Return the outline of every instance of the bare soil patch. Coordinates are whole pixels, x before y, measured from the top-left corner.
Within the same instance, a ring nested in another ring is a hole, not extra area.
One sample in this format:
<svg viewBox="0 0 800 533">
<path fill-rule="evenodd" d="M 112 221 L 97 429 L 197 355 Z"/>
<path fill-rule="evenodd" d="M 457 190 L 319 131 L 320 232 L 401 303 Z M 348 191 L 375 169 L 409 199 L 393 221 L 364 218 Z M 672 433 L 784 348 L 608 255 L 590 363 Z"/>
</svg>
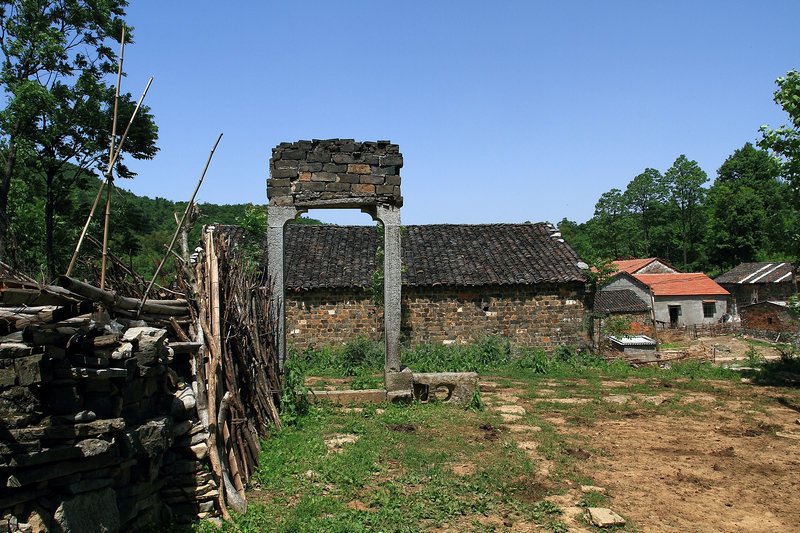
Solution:
<svg viewBox="0 0 800 533">
<path fill-rule="evenodd" d="M 722 394 L 702 393 L 701 400 L 724 404 L 689 413 L 680 411 L 664 414 L 653 412 L 652 408 L 640 407 L 643 416 L 597 420 L 590 426 L 559 425 L 558 431 L 590 439 L 594 454 L 579 450 L 583 471 L 597 485 L 608 488 L 610 499 L 609 506 L 633 522 L 640 532 L 737 531 L 800 531 L 800 518 L 796 511 L 800 502 L 800 442 L 777 434 L 798 429 L 796 411 L 773 400 L 784 392 L 773 388 L 737 387 L 733 392 L 726 386 Z M 751 402 L 753 392 L 771 404 L 768 408 L 755 411 L 738 408 Z"/>
</svg>

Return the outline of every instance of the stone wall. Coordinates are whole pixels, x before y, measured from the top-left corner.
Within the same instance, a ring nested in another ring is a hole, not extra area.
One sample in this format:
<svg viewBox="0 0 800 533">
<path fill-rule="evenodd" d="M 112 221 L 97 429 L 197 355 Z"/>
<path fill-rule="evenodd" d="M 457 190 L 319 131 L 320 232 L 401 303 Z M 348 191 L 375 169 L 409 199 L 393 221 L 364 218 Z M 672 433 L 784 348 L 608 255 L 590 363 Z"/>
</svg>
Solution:
<svg viewBox="0 0 800 533">
<path fill-rule="evenodd" d="M 531 286 L 456 288 L 403 287 L 401 331 L 407 344 L 433 343 L 455 344 L 466 343 L 492 334 L 510 338 L 515 344 L 551 349 L 563 344 L 587 346 L 590 342 L 583 296 L 583 285 L 579 283 L 562 284 L 544 284 Z M 382 335 L 381 313 L 362 289 L 299 292 L 286 295 L 287 336 L 297 349 L 345 343 L 362 333 L 376 340 Z"/>
<path fill-rule="evenodd" d="M 100 317 L 96 320 L 87 316 L 49 324 L 34 324 L 0 339 L 0 471 L 4 479 L 0 496 L 0 531 L 144 531 L 174 521 L 188 521 L 215 513 L 216 485 L 204 463 L 207 453 L 205 426 L 197 420 L 193 390 L 188 384 L 189 354 L 176 352 L 167 344 L 167 331 L 132 322 L 123 324 Z"/>
<path fill-rule="evenodd" d="M 398 207 L 402 206 L 399 171 L 403 164 L 403 158 L 398 146 L 387 141 L 367 142 L 356 142 L 351 139 L 332 139 L 282 143 L 273 149 L 270 161 L 270 176 L 267 181 L 267 195 L 272 206 L 323 206 L 327 204 L 344 207 L 348 204 L 384 204 Z"/>
</svg>

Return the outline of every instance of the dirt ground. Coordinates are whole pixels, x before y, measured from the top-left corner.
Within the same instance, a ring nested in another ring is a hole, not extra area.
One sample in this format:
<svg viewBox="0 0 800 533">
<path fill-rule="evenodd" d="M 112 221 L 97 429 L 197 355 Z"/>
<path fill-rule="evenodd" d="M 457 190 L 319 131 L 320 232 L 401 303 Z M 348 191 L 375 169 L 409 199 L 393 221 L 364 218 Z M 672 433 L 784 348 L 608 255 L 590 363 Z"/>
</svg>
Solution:
<svg viewBox="0 0 800 533">
<path fill-rule="evenodd" d="M 753 347 L 759 354 L 767 360 L 776 360 L 780 358 L 781 354 L 777 348 L 770 346 L 762 346 L 749 343 L 741 337 L 729 335 L 728 336 L 710 337 L 702 337 L 690 342 L 690 344 L 701 344 L 709 348 L 716 347 L 716 364 L 723 364 L 732 363 L 748 359 L 747 351 Z"/>
<path fill-rule="evenodd" d="M 580 397 L 580 386 L 570 398 L 557 398 L 560 383 L 544 383 L 533 400 L 523 390 L 487 381 L 482 383 L 489 406 L 500 413 L 506 423 L 501 429 L 538 463 L 541 476 L 549 476 L 555 465 L 536 450 L 538 427 L 519 423 L 525 413 L 536 413 L 559 433 L 582 444 L 578 470 L 609 496 L 602 506 L 613 510 L 629 520 L 627 530 L 646 532 L 800 532 L 800 419 L 800 396 L 781 388 L 709 380 L 702 392 L 678 390 L 671 386 L 659 390 L 657 384 L 644 383 L 654 389 L 642 394 L 642 381 L 604 381 L 601 402 L 623 407 L 610 417 L 601 407 L 595 418 L 577 418 L 565 405 L 575 409 L 598 400 Z M 565 493 L 548 498 L 565 510 L 562 519 L 571 531 L 593 531 L 581 519 L 586 510 L 578 506 L 588 488 L 569 483 Z M 542 401 L 550 401 L 560 409 L 542 413 Z M 625 387 L 638 387 L 629 393 Z"/>
</svg>

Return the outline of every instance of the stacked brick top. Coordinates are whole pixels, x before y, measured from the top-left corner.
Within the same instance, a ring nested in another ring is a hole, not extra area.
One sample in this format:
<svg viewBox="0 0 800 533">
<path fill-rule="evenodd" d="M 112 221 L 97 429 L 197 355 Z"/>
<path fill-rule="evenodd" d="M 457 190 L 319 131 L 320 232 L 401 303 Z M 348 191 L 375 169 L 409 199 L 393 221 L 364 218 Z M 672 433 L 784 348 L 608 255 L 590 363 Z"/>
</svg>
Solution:
<svg viewBox="0 0 800 533">
<path fill-rule="evenodd" d="M 273 154 L 270 160 L 270 176 L 267 182 L 267 195 L 272 205 L 304 207 L 324 206 L 349 207 L 382 204 L 400 207 L 402 203 L 399 171 L 403 164 L 403 158 L 398 146 L 389 141 L 357 142 L 351 139 L 331 139 L 282 143 L 273 149 Z"/>
</svg>

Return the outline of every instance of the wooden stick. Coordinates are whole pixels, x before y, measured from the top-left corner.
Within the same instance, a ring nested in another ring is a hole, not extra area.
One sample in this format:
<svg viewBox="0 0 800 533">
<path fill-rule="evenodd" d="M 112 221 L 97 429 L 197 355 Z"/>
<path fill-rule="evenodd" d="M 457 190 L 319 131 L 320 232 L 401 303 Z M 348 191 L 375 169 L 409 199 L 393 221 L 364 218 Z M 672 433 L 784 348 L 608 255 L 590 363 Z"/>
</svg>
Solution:
<svg viewBox="0 0 800 533">
<path fill-rule="evenodd" d="M 121 297 L 110 291 L 105 291 L 91 285 L 66 276 L 59 276 L 58 281 L 59 285 L 78 295 L 100 302 L 112 308 L 118 308 L 123 310 L 136 311 L 140 302 L 135 298 Z M 186 300 L 167 300 L 161 301 L 155 300 L 146 304 L 142 310 L 151 314 L 171 316 L 183 316 L 189 314 Z"/>
<path fill-rule="evenodd" d="M 114 155 L 118 114 L 118 107 L 124 51 L 125 39 L 125 28 L 123 25 L 120 46 L 120 54 L 118 64 L 117 81 L 115 91 L 112 124 L 112 130 L 110 139 L 109 158 L 109 164 Z M 101 267 L 100 289 L 105 289 L 105 279 L 108 243 L 108 237 L 110 216 L 111 194 L 113 187 L 113 176 L 109 170 L 108 177 L 108 186 L 105 213 Z"/>
<path fill-rule="evenodd" d="M 111 195 L 113 188 L 113 176 L 109 173 L 108 180 L 107 195 L 105 209 L 103 239 L 101 259 L 101 265 L 100 288 L 101 290 L 105 288 L 105 279 L 108 250 L 108 240 L 110 220 L 111 210 Z"/>
<path fill-rule="evenodd" d="M 120 154 L 123 143 L 126 138 L 132 123 L 153 80 L 151 76 L 131 116 L 127 126 L 120 141 L 117 146 L 114 156 L 110 158 L 108 167 L 104 175 L 104 180 L 101 184 L 89 214 L 83 228 L 69 265 L 66 274 L 68 277 L 70 275 L 83 241 L 100 198 L 102 194 L 103 188 L 108 180 L 113 166 Z"/>
<path fill-rule="evenodd" d="M 223 477 L 224 487 L 229 505 L 238 513 L 242 514 L 246 512 L 247 508 L 246 500 L 244 498 L 243 492 L 240 494 L 231 479 L 227 464 L 223 460 L 221 463 Z M 223 439 L 224 445 L 224 436 L 226 429 L 227 414 L 229 410 L 229 405 L 232 394 L 229 390 L 224 395 L 220 404 L 219 412 L 217 417 L 218 423 Z M 224 453 L 220 456 L 225 457 Z"/>
<path fill-rule="evenodd" d="M 193 205 L 197 192 L 198 192 L 215 151 L 221 139 L 223 134 L 220 133 L 211 151 L 196 187 L 180 221 L 171 241 L 166 254 L 165 254 L 157 268 L 150 283 L 145 291 L 141 301 L 140 308 L 145 303 L 147 296 L 153 285 L 160 271 L 175 243 L 180 231 L 182 225 Z"/>
<path fill-rule="evenodd" d="M 111 137 L 109 155 L 109 162 L 113 157 L 116 138 L 116 130 L 118 114 L 118 107 L 121 79 L 124 52 L 125 38 L 125 32 L 126 28 L 123 25 L 120 44 L 120 54 L 118 64 L 117 80 L 115 94 Z"/>
<path fill-rule="evenodd" d="M 101 183 L 97 194 L 94 200 L 87 219 L 82 230 L 82 231 L 66 272 L 66 276 L 70 276 L 76 260 L 94 213 L 101 197 L 106 183 L 109 177 L 106 175 Z"/>
</svg>

